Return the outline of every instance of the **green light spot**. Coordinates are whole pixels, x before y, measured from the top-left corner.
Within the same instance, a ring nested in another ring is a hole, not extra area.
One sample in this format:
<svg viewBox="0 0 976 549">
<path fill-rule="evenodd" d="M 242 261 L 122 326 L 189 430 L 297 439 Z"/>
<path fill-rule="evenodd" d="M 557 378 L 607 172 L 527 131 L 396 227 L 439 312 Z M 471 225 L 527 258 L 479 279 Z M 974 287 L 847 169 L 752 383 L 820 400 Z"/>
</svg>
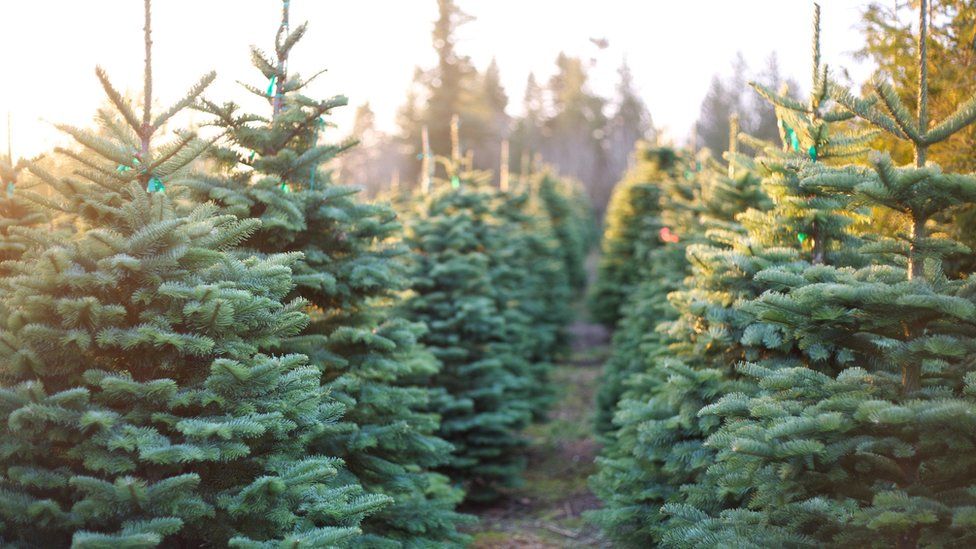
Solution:
<svg viewBox="0 0 976 549">
<path fill-rule="evenodd" d="M 803 244 L 808 237 L 807 233 L 800 232 L 797 234 L 797 238 L 800 243 Z"/>
<path fill-rule="evenodd" d="M 152 177 L 148 181 L 146 189 L 148 193 L 165 192 L 165 187 L 163 183 L 160 178 L 156 177 Z"/>
</svg>

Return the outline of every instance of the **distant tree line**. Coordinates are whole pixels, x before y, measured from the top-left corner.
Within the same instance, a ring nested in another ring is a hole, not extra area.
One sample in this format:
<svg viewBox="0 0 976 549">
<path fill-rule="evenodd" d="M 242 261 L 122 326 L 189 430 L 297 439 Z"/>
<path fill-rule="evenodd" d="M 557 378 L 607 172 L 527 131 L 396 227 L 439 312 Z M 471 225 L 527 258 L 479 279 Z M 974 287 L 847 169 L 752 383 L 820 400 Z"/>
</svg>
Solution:
<svg viewBox="0 0 976 549">
<path fill-rule="evenodd" d="M 438 16 L 431 35 L 438 62 L 433 67 L 416 69 L 412 84 L 397 114 L 397 129 L 391 136 L 378 131 L 369 103 L 358 107 L 351 135 L 363 144 L 341 157 L 336 166 L 338 180 L 364 186 L 373 194 L 397 185 L 407 188 L 417 185 L 421 178 L 423 130 L 426 126 L 433 155 L 450 155 L 452 117 L 458 116 L 460 145 L 474 169 L 491 169 L 498 175 L 504 142 L 508 142 L 507 161 L 510 173 L 527 175 L 547 164 L 555 167 L 561 174 L 581 181 L 598 215 L 601 219 L 613 188 L 633 161 L 631 154 L 638 140 L 655 141 L 658 136 L 650 112 L 638 92 L 630 67 L 625 60 L 618 69 L 618 81 L 612 98 L 602 97 L 590 88 L 592 61 L 560 53 L 555 60 L 555 72 L 547 81 L 528 74 L 520 116 L 509 115 L 510 97 L 501 83 L 501 71 L 495 59 L 482 71 L 456 48 L 458 28 L 474 19 L 459 8 L 455 0 L 438 0 Z M 736 56 L 731 76 L 716 75 L 702 104 L 700 117 L 695 126 L 696 146 L 722 152 L 728 147 L 729 113 L 739 112 L 742 130 L 761 138 L 777 138 L 775 113 L 744 84 L 752 78 L 775 90 L 785 83 L 773 54 L 763 72 L 753 75 L 741 55 Z"/>
</svg>

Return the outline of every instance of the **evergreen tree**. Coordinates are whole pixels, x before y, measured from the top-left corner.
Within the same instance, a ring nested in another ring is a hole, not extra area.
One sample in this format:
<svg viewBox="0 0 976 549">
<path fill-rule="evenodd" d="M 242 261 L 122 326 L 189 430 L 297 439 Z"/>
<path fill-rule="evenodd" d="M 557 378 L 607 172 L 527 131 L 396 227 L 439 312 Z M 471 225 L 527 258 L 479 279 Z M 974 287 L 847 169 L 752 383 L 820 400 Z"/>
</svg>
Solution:
<svg viewBox="0 0 976 549">
<path fill-rule="evenodd" d="M 637 283 L 620 307 L 621 316 L 612 338 L 611 353 L 604 367 L 596 400 L 596 429 L 598 434 L 606 434 L 613 430 L 612 419 L 627 381 L 648 359 L 645 353 L 652 341 L 658 341 L 662 335 L 654 330 L 659 321 L 673 319 L 673 309 L 667 302 L 666 294 L 678 289 L 687 272 L 686 247 L 699 236 L 698 209 L 694 201 L 700 194 L 695 169 L 697 161 L 685 152 L 661 149 L 659 154 L 638 153 L 634 172 L 659 176 L 660 214 L 647 223 L 650 230 L 657 228 L 657 234 L 652 236 L 653 245 L 645 244 L 646 254 L 634 260 L 638 270 Z M 658 171 L 659 155 L 675 155 L 674 168 L 664 173 Z"/>
<path fill-rule="evenodd" d="M 261 218 L 262 227 L 247 244 L 256 253 L 301 252 L 305 258 L 295 265 L 297 285 L 293 293 L 309 301 L 311 324 L 302 335 L 282 341 L 276 350 L 305 353 L 322 372 L 323 388 L 347 407 L 343 420 L 318 434 L 311 447 L 343 459 L 342 477 L 361 486 L 378 501 L 391 502 L 363 522 L 364 536 L 356 542 L 365 547 L 462 543 L 464 539 L 455 528 L 467 519 L 453 511 L 462 494 L 431 469 L 449 460 L 451 446 L 436 435 L 438 423 L 425 382 L 439 368 L 435 359 L 416 342 L 424 326 L 409 323 L 391 314 L 399 293 L 408 285 L 397 259 L 405 250 L 397 241 L 400 228 L 391 209 L 387 205 L 363 203 L 355 197 L 356 189 L 335 185 L 321 167 L 347 146 L 320 143 L 325 116 L 347 101 L 341 96 L 319 102 L 303 94 L 309 80 L 287 70 L 288 55 L 307 30 L 305 23 L 290 31 L 286 0 L 273 58 L 252 47 L 252 62 L 271 83 L 268 87 L 246 86 L 250 91 L 269 100 L 272 116 L 239 113 L 235 103 L 219 105 L 205 100 L 202 107 L 216 117 L 215 124 L 225 130 L 230 141 L 211 153 L 222 174 L 188 181 L 200 200 L 214 200 L 224 212 L 242 218 Z"/>
<path fill-rule="evenodd" d="M 508 308 L 509 298 L 499 277 L 499 268 L 511 268 L 499 264 L 506 241 L 512 235 L 497 217 L 500 197 L 487 183 L 484 175 L 461 173 L 456 181 L 458 188 L 442 184 L 428 196 L 423 196 L 408 224 L 407 241 L 415 253 L 411 257 L 412 294 L 402 307 L 406 317 L 426 324 L 430 331 L 421 338 L 442 363 L 442 369 L 431 380 L 431 386 L 444 388 L 446 392 L 436 408 L 441 417 L 441 435 L 455 446 L 456 452 L 443 470 L 467 487 L 467 497 L 473 501 L 496 498 L 500 489 L 518 484 L 524 462 L 520 450 L 526 442 L 518 434 L 533 416 L 532 403 L 525 398 L 536 382 L 515 337 L 528 337 L 526 333 L 514 333 L 508 325 L 514 311 Z"/>
<path fill-rule="evenodd" d="M 509 167 L 512 172 L 520 174 L 520 178 L 527 177 L 531 166 L 531 160 L 540 150 L 543 135 L 546 112 L 544 91 L 537 81 L 534 73 L 530 73 L 527 79 L 522 105 L 523 115 L 516 120 L 511 134 L 510 161 Z"/>
<path fill-rule="evenodd" d="M 430 147 L 434 154 L 447 156 L 453 148 L 452 120 L 458 116 L 458 138 L 473 159 L 472 168 L 493 169 L 498 166 L 500 155 L 500 142 L 509 135 L 509 118 L 505 111 L 508 99 L 501 84 L 499 68 L 494 59 L 483 72 L 475 67 L 469 56 L 463 55 L 457 50 L 458 32 L 461 26 L 475 19 L 462 11 L 455 0 L 438 0 L 438 19 L 433 23 L 432 44 L 437 56 L 437 65 L 427 70 L 415 71 L 414 88 L 399 116 L 401 141 L 408 152 L 404 174 L 409 181 L 417 180 L 422 167 L 422 130 L 427 127 Z M 438 164 L 435 169 L 438 176 L 447 176 L 445 168 Z"/>
<path fill-rule="evenodd" d="M 944 118 L 952 114 L 968 90 L 976 87 L 976 58 L 971 28 L 976 18 L 976 3 L 972 0 L 931 0 L 930 5 L 931 25 L 928 55 L 932 60 L 929 78 L 929 93 L 928 108 L 934 118 Z M 862 17 L 865 45 L 857 54 L 876 65 L 876 75 L 887 75 L 900 98 L 907 103 L 912 102 L 917 86 L 917 72 L 914 68 L 912 17 L 908 16 L 915 7 L 913 3 L 897 3 L 890 7 L 887 3 L 872 2 L 864 10 Z M 968 126 L 955 133 L 930 152 L 930 158 L 946 170 L 967 173 L 976 170 L 976 127 Z M 935 218 L 939 228 L 971 249 L 976 249 L 976 207 L 965 206 L 953 209 L 951 218 Z M 911 144 L 884 134 L 880 138 L 880 144 L 898 164 L 910 162 L 913 154 Z M 976 272 L 976 254 L 959 254 L 944 259 L 944 268 L 950 277 Z"/>
<path fill-rule="evenodd" d="M 587 284 L 586 257 L 592 245 L 595 224 L 580 186 L 569 180 L 558 177 L 548 169 L 536 177 L 536 191 L 558 244 L 558 248 L 562 254 L 563 266 L 572 290 L 582 291 Z"/>
<path fill-rule="evenodd" d="M 727 77 L 714 76 L 709 89 L 701 105 L 700 116 L 696 126 L 697 145 L 703 146 L 713 151 L 723 151 L 729 147 L 730 117 L 734 114 L 738 116 L 740 129 L 755 138 L 762 140 L 775 140 L 778 134 L 777 119 L 774 111 L 768 103 L 749 91 L 746 82 L 751 72 L 740 51 L 734 60 L 732 74 Z M 777 58 L 774 52 L 768 58 L 767 67 L 756 79 L 766 88 L 775 90 L 785 84 L 791 92 L 797 89 L 796 83 L 788 80 L 784 81 L 779 71 Z"/>
<path fill-rule="evenodd" d="M 590 300 L 590 309 L 594 319 L 608 326 L 614 326 L 619 320 L 622 306 L 633 287 L 637 283 L 640 272 L 639 264 L 646 256 L 645 248 L 655 246 L 658 241 L 660 227 L 658 219 L 659 212 L 660 184 L 675 167 L 676 154 L 669 148 L 654 149 L 644 143 L 639 145 L 635 153 L 636 165 L 615 188 L 608 210 L 597 277 Z"/>
<path fill-rule="evenodd" d="M 550 79 L 546 89 L 550 110 L 543 127 L 544 135 L 540 148 L 542 159 L 555 166 L 561 174 L 583 181 L 598 216 L 603 217 L 617 175 L 608 175 L 605 142 L 607 127 L 606 100 L 590 90 L 588 70 L 582 59 L 560 53 L 556 60 L 557 72 Z"/>
<path fill-rule="evenodd" d="M 817 163 L 803 170 L 800 188 L 810 193 L 832 193 L 855 204 L 892 210 L 902 217 L 907 230 L 890 238 L 874 234 L 859 251 L 875 256 L 875 263 L 859 269 L 813 264 L 798 274 L 776 269 L 758 275 L 777 287 L 754 304 L 757 317 L 787 334 L 802 353 L 790 364 L 749 363 L 739 368 L 763 389 L 753 397 L 729 395 L 702 412 L 727 418 L 726 427 L 712 438 L 721 459 L 715 466 L 718 482 L 749 493 L 748 505 L 710 518 L 685 507 L 672 508 L 678 526 L 671 533 L 682 545 L 765 544 L 860 546 L 967 546 L 974 540 L 971 434 L 974 403 L 970 363 L 973 352 L 973 278 L 949 280 L 939 268 L 943 257 L 968 249 L 931 231 L 928 221 L 959 204 L 976 201 L 976 178 L 944 172 L 926 159 L 928 149 L 976 120 L 976 95 L 951 116 L 930 128 L 927 109 L 927 2 L 922 1 L 919 21 L 917 114 L 912 114 L 888 81 L 876 80 L 870 84 L 871 96 L 864 101 L 841 89 L 831 95 L 850 112 L 914 146 L 914 165 L 897 167 L 887 154 L 873 154 L 868 167 L 831 167 Z M 811 150 L 819 155 L 821 142 Z"/>
<path fill-rule="evenodd" d="M 650 114 L 644 102 L 638 94 L 629 65 L 624 61 L 618 70 L 619 79 L 614 100 L 614 111 L 607 121 L 608 170 L 614 174 L 623 174 L 628 170 L 631 157 L 630 153 L 638 141 L 645 140 L 653 142 L 656 140 Z"/>
<path fill-rule="evenodd" d="M 21 259 L 7 264 L 12 274 L 2 280 L 0 351 L 4 363 L 2 396 L 3 436 L 0 518 L 4 545 L 55 547 L 241 546 L 245 547 L 337 545 L 355 536 L 364 512 L 354 488 L 336 482 L 338 460 L 309 451 L 308 441 L 341 413 L 341 406 L 318 390 L 320 373 L 300 355 L 265 356 L 260 349 L 299 332 L 308 321 L 300 301 L 285 302 L 296 255 L 238 259 L 229 250 L 255 230 L 260 222 L 216 215 L 212 206 L 196 206 L 185 214 L 175 205 L 185 197 L 167 184 L 208 145 L 187 131 L 158 146 L 153 139 L 170 118 L 195 100 L 215 76 L 209 73 L 175 106 L 154 117 L 151 112 L 150 5 L 145 1 L 146 71 L 142 117 L 114 88 L 101 68 L 96 72 L 116 111 L 98 115 L 111 139 L 75 127 L 61 126 L 82 148 L 63 151 L 85 167 L 72 176 L 56 178 L 34 164 L 30 170 L 53 190 L 51 198 L 25 189 L 21 195 L 47 213 L 67 216 L 80 231 L 66 237 L 41 227 L 16 229 L 31 244 Z"/>
<path fill-rule="evenodd" d="M 30 204 L 25 202 L 19 197 L 20 175 L 27 165 L 27 160 L 13 162 L 11 154 L 6 157 L 0 157 L 0 273 L 6 273 L 3 262 L 19 259 L 30 244 L 22 236 L 17 234 L 16 227 L 27 227 L 37 225 L 46 219 L 43 214 L 30 208 Z"/>
<path fill-rule="evenodd" d="M 544 419 L 553 395 L 548 380 L 554 358 L 563 352 L 566 344 L 563 328 L 569 323 L 571 316 L 571 291 L 564 253 L 547 214 L 538 203 L 538 179 L 531 187 L 499 192 L 495 215 L 508 238 L 504 239 L 492 269 L 495 289 L 505 302 L 500 305 L 505 316 L 506 338 L 517 348 L 516 353 L 525 359 L 531 382 L 528 386 L 525 398 L 536 420 Z"/>
<path fill-rule="evenodd" d="M 734 217 L 750 207 L 765 208 L 768 201 L 758 188 L 756 167 L 745 157 L 729 154 L 735 172 L 707 161 L 687 204 L 679 191 L 673 221 L 683 219 L 695 227 L 689 233 L 676 235 L 668 226 L 670 247 L 688 239 L 686 252 L 690 268 L 685 286 L 667 296 L 674 311 L 663 311 L 662 319 L 673 318 L 655 326 L 661 336 L 630 343 L 639 355 L 620 366 L 621 373 L 632 372 L 628 378 L 615 380 L 620 384 L 619 403 L 607 446 L 598 461 L 598 472 L 591 483 L 606 507 L 593 515 L 615 539 L 625 546 L 641 547 L 660 541 L 662 516 L 659 511 L 661 504 L 685 497 L 719 506 L 727 505 L 735 494 L 699 492 L 685 493 L 684 485 L 692 485 L 703 474 L 713 455 L 703 442 L 718 424 L 710 418 L 699 420 L 696 412 L 717 395 L 749 389 L 721 365 L 751 351 L 739 341 L 748 326 L 734 304 L 762 292 L 748 281 L 769 260 L 753 256 Z M 639 308 L 635 305 L 632 316 L 655 314 L 659 307 Z M 649 296 L 661 295 L 652 287 L 646 288 Z M 683 202 L 695 213 L 683 212 Z M 614 352 L 627 352 L 625 345 Z"/>
</svg>

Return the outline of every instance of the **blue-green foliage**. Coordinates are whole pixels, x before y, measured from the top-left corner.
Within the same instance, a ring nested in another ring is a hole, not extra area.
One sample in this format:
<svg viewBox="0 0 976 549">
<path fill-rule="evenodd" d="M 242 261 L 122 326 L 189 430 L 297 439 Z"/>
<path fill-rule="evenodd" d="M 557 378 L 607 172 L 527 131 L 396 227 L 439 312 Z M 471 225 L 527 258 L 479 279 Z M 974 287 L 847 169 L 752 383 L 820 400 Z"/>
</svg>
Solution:
<svg viewBox="0 0 976 549">
<path fill-rule="evenodd" d="M 594 242 L 595 221 L 579 186 L 572 181 L 559 177 L 548 171 L 543 171 L 533 180 L 543 210 L 546 214 L 564 260 L 564 267 L 572 290 L 582 291 L 587 284 L 586 257 Z"/>
<path fill-rule="evenodd" d="M 74 234 L 53 234 L 46 227 L 18 230 L 32 245 L 17 262 L 7 264 L 12 274 L 2 280 L 0 351 L 4 365 L 0 394 L 3 440 L 0 456 L 0 517 L 4 544 L 76 547 L 253 544 L 299 538 L 343 540 L 355 536 L 364 506 L 358 489 L 338 482 L 337 459 L 309 451 L 309 440 L 342 413 L 342 406 L 317 390 L 320 374 L 302 355 L 269 356 L 259 351 L 300 332 L 308 322 L 301 301 L 283 301 L 293 285 L 290 266 L 299 258 L 294 254 L 242 259 L 228 252 L 259 227 L 260 222 L 216 215 L 212 206 L 199 206 L 179 214 L 173 195 L 145 192 L 146 172 L 116 173 L 117 154 L 131 143 L 112 141 L 81 130 L 66 128 L 86 147 L 72 154 L 92 168 L 73 177 L 56 178 L 35 167 L 31 169 L 55 191 L 52 197 L 26 191 L 23 196 L 52 215 L 62 215 L 88 230 Z M 182 143 L 188 149 L 184 163 L 203 147 L 184 134 L 172 145 L 144 149 L 140 157 L 167 182 L 180 166 L 159 164 L 159 152 Z M 124 127 L 103 113 L 103 122 L 122 134 Z"/>
<path fill-rule="evenodd" d="M 263 224 L 246 246 L 249 253 L 302 252 L 303 258 L 294 266 L 296 286 L 291 295 L 308 300 L 311 323 L 301 335 L 283 340 L 273 348 L 278 352 L 299 352 L 309 356 L 312 364 L 322 372 L 323 389 L 346 407 L 342 420 L 322 430 L 312 442 L 313 450 L 341 458 L 340 477 L 387 502 L 362 523 L 364 534 L 352 544 L 367 547 L 419 547 L 462 544 L 467 539 L 456 530 L 469 519 L 453 511 L 463 494 L 449 485 L 448 478 L 431 470 L 449 460 L 453 447 L 438 436 L 439 418 L 429 410 L 432 405 L 428 379 L 438 371 L 438 361 L 417 342 L 427 328 L 396 317 L 391 310 L 408 283 L 398 259 L 406 250 L 398 241 L 401 228 L 389 206 L 363 202 L 356 189 L 336 185 L 320 166 L 345 148 L 319 141 L 327 126 L 322 120 L 336 107 L 346 104 L 342 97 L 318 102 L 301 94 L 305 81 L 253 50 L 255 65 L 267 79 L 274 76 L 284 82 L 284 92 L 272 117 L 239 113 L 236 105 L 205 102 L 203 108 L 215 116 L 217 125 L 228 131 L 229 146 L 214 149 L 212 156 L 222 171 L 218 177 L 199 176 L 186 181 L 198 200 L 215 200 L 223 212 L 242 218 L 258 217 Z M 278 37 L 276 52 L 284 59 L 306 29 L 304 25 Z"/>
<path fill-rule="evenodd" d="M 541 419 L 552 396 L 547 381 L 550 364 L 563 345 L 562 329 L 569 318 L 568 305 L 571 293 L 565 253 L 536 187 L 506 191 L 492 189 L 481 174 L 462 174 L 457 190 L 445 185 L 411 202 L 401 198 L 408 226 L 407 240 L 412 249 L 409 266 L 413 281 L 412 291 L 402 310 L 408 318 L 427 324 L 429 331 L 422 339 L 444 365 L 430 383 L 444 391 L 436 409 L 442 416 L 441 434 L 457 448 L 455 457 L 443 470 L 468 489 L 468 499 L 484 500 L 496 497 L 502 489 L 518 484 L 524 461 L 522 456 L 524 441 L 518 433 L 532 418 Z"/>
<path fill-rule="evenodd" d="M 597 270 L 597 277 L 591 292 L 589 307 L 593 318 L 609 327 L 615 326 L 623 315 L 622 310 L 631 291 L 639 281 L 642 262 L 647 259 L 647 253 L 661 242 L 658 235 L 661 228 L 659 221 L 661 185 L 662 181 L 673 176 L 677 158 L 676 152 L 669 148 L 652 148 L 646 143 L 640 142 L 635 151 L 635 165 L 614 189 L 608 206 L 603 237 L 601 245 L 602 252 Z"/>
<path fill-rule="evenodd" d="M 25 241 L 23 235 L 19 235 L 16 227 L 27 227 L 39 224 L 45 220 L 45 216 L 31 207 L 29 203 L 21 199 L 20 194 L 22 179 L 19 175 L 28 163 L 24 160 L 14 163 L 11 158 L 0 157 L 0 274 L 5 272 L 3 262 L 18 259 L 29 246 L 29 242 Z"/>
</svg>

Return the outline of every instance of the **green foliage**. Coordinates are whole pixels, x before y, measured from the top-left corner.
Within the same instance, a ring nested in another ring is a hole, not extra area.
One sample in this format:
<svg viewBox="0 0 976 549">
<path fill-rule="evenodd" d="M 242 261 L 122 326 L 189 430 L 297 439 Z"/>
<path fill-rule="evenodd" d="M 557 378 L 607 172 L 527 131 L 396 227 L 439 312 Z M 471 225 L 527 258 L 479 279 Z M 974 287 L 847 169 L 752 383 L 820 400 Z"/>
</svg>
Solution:
<svg viewBox="0 0 976 549">
<path fill-rule="evenodd" d="M 27 164 L 24 160 L 14 163 L 8 157 L 0 157 L 0 274 L 7 274 L 3 262 L 19 259 L 31 244 L 23 236 L 17 234 L 17 227 L 28 227 L 37 225 L 46 219 L 43 214 L 31 208 L 29 203 L 21 199 L 19 190 L 22 184 L 20 174 Z"/>
<path fill-rule="evenodd" d="M 414 284 L 403 309 L 405 317 L 427 324 L 430 330 L 422 339 L 443 364 L 441 371 L 431 379 L 431 386 L 445 389 L 436 409 L 442 418 L 441 434 L 458 449 L 454 458 L 444 469 L 454 480 L 467 486 L 469 500 L 491 500 L 507 487 L 517 485 L 524 463 L 520 454 L 524 442 L 518 433 L 532 418 L 542 419 L 552 396 L 547 377 L 554 356 L 563 349 L 562 329 L 569 320 L 570 286 L 566 259 L 571 257 L 558 237 L 558 207 L 578 210 L 567 184 L 544 186 L 547 176 L 531 187 L 504 191 L 490 187 L 486 173 L 461 173 L 458 189 L 444 183 L 430 195 L 417 197 L 413 203 L 401 197 L 400 204 L 407 210 L 408 242 L 414 252 L 408 260 Z M 557 195 L 542 199 L 542 188 Z"/>
<path fill-rule="evenodd" d="M 346 408 L 341 420 L 320 431 L 310 445 L 316 451 L 341 458 L 340 476 L 386 504 L 362 522 L 363 535 L 353 543 L 365 547 L 451 545 L 465 542 L 456 527 L 469 519 L 453 511 L 462 494 L 432 469 L 450 460 L 451 445 L 437 435 L 439 423 L 426 382 L 439 369 L 436 359 L 417 342 L 426 327 L 399 319 L 391 311 L 407 282 L 397 258 L 406 251 L 397 241 L 401 230 L 389 206 L 361 202 L 355 189 L 335 185 L 321 166 L 347 147 L 321 143 L 320 135 L 328 126 L 323 119 L 336 107 L 346 104 L 342 97 L 318 101 L 302 95 L 308 80 L 282 70 L 283 64 L 306 28 L 303 24 L 293 31 L 278 34 L 274 60 L 253 49 L 254 66 L 283 83 L 281 96 L 268 98 L 273 115 L 241 114 L 236 104 L 204 102 L 202 108 L 216 117 L 215 125 L 227 131 L 228 142 L 210 153 L 221 174 L 185 180 L 198 201 L 213 200 L 225 214 L 262 220 L 262 226 L 247 243 L 248 252 L 265 256 L 280 252 L 300 252 L 303 259 L 294 265 L 296 286 L 290 295 L 309 301 L 310 326 L 300 335 L 284 339 L 272 348 L 277 352 L 304 353 L 322 373 L 323 389 Z M 267 95 L 262 86 L 248 86 L 255 94 Z"/>
<path fill-rule="evenodd" d="M 607 506 L 592 515 L 616 541 L 626 546 L 640 547 L 660 541 L 662 517 L 658 509 L 666 502 L 686 499 L 708 509 L 719 509 L 735 501 L 737 493 L 700 491 L 694 484 L 704 473 L 714 454 L 703 442 L 719 425 L 713 418 L 697 418 L 698 409 L 720 395 L 751 390 L 750 385 L 734 377 L 724 364 L 755 351 L 738 341 L 749 325 L 749 319 L 738 312 L 735 304 L 762 291 L 748 282 L 769 260 L 755 255 L 743 231 L 733 220 L 736 213 L 751 207 L 764 208 L 767 204 L 754 171 L 733 160 L 739 168 L 734 178 L 727 177 L 727 169 L 709 162 L 692 180 L 673 178 L 666 183 L 658 225 L 672 230 L 679 238 L 652 250 L 647 275 L 632 296 L 621 330 L 614 336 L 614 353 L 605 370 L 600 405 L 605 418 L 598 426 L 605 438 L 605 448 L 598 460 L 598 471 L 590 483 Z M 686 285 L 678 285 L 687 271 Z"/>
<path fill-rule="evenodd" d="M 594 221 L 580 187 L 565 179 L 557 177 L 549 171 L 543 171 L 535 179 L 536 190 L 553 231 L 563 256 L 564 265 L 571 287 L 578 291 L 584 289 L 587 282 L 586 257 L 593 243 L 595 228 Z"/>
<path fill-rule="evenodd" d="M 512 333 L 506 324 L 506 313 L 513 313 L 495 282 L 500 252 L 505 247 L 503 228 L 495 216 L 498 194 L 465 178 L 458 190 L 445 186 L 424 199 L 408 223 L 407 242 L 413 250 L 410 267 L 413 293 L 402 306 L 406 317 L 427 324 L 429 331 L 422 340 L 442 363 L 442 369 L 431 379 L 431 385 L 445 390 L 434 409 L 441 415 L 441 435 L 455 446 L 456 451 L 444 470 L 456 481 L 464 483 L 470 499 L 492 499 L 500 488 L 517 484 L 524 463 L 520 455 L 524 442 L 518 434 L 532 417 L 532 406 L 523 398 L 535 382 L 528 373 L 529 366 L 510 337 Z"/>
<path fill-rule="evenodd" d="M 658 234 L 653 236 L 656 245 L 647 252 L 646 260 L 640 262 L 639 281 L 622 307 L 622 317 L 613 334 L 612 352 L 604 368 L 597 396 L 596 431 L 604 435 L 613 429 L 612 419 L 628 379 L 635 373 L 641 370 L 651 355 L 664 348 L 661 335 L 654 327 L 661 321 L 674 319 L 675 314 L 667 299 L 667 294 L 680 288 L 689 267 L 684 255 L 687 246 L 701 237 L 695 198 L 698 194 L 694 159 L 679 155 L 672 175 L 660 180 L 660 216 L 652 221 L 644 221 L 660 228 Z M 654 156 L 645 156 L 641 162 L 656 163 Z M 654 166 L 643 168 L 653 172 Z M 660 233 L 666 226 L 668 232 Z M 643 169 L 638 165 L 635 170 Z"/>
<path fill-rule="evenodd" d="M 974 542 L 969 520 L 974 505 L 969 421 L 976 403 L 968 389 L 975 326 L 972 321 L 974 279 L 948 279 L 940 268 L 944 258 L 969 250 L 943 235 L 930 233 L 928 220 L 949 215 L 953 208 L 976 200 L 976 178 L 943 173 L 934 163 L 924 164 L 927 147 L 963 126 L 969 115 L 965 109 L 929 130 L 922 105 L 912 114 L 886 82 L 873 82 L 869 98 L 861 99 L 827 84 L 826 71 L 819 71 L 809 106 L 770 96 L 786 125 L 800 128 L 800 156 L 810 140 L 825 155 L 812 162 L 776 164 L 765 157 L 759 162 L 773 169 L 763 181 L 776 205 L 765 215 L 742 215 L 750 235 L 775 235 L 774 223 L 792 223 L 810 231 L 815 243 L 800 252 L 800 261 L 771 263 L 751 278 L 767 291 L 737 306 L 754 321 L 740 341 L 768 347 L 770 351 L 737 361 L 736 371 L 753 390 L 717 395 L 697 413 L 701 421 L 722 422 L 705 443 L 716 454 L 694 488 L 704 493 L 738 493 L 737 504 L 724 510 L 686 498 L 669 501 L 661 542 L 670 546 L 706 547 L 713 546 L 963 546 Z M 843 166 L 865 137 L 816 139 L 853 114 L 915 147 L 916 166 L 898 167 L 885 154 L 872 154 L 866 166 Z M 902 217 L 907 233 L 876 234 L 858 219 L 869 208 Z M 821 99 L 833 97 L 847 112 L 822 109 Z"/>
<path fill-rule="evenodd" d="M 643 143 L 638 145 L 635 155 L 636 165 L 615 188 L 608 208 L 602 245 L 602 253 L 595 282 L 590 299 L 590 310 L 594 319 L 608 326 L 615 326 L 620 319 L 622 306 L 639 278 L 642 262 L 647 259 L 646 255 L 659 241 L 660 183 L 672 175 L 676 158 L 675 151 L 666 148 L 654 149 Z"/>
<path fill-rule="evenodd" d="M 336 458 L 310 451 L 309 441 L 342 413 L 342 406 L 319 390 L 320 373 L 300 354 L 269 356 L 261 351 L 299 333 L 309 322 L 301 300 L 287 300 L 297 254 L 240 259 L 231 251 L 261 223 L 217 214 L 212 206 L 187 207 L 179 191 L 147 192 L 146 182 L 156 177 L 167 183 L 206 146 L 189 133 L 179 133 L 171 143 L 153 147 L 154 128 L 136 123 L 131 107 L 115 94 L 103 73 L 98 73 L 123 120 L 104 110 L 99 117 L 113 138 L 65 127 L 82 147 L 64 152 L 85 167 L 72 176 L 56 178 L 34 164 L 30 170 L 52 189 L 50 194 L 24 190 L 18 193 L 46 216 L 60 215 L 82 230 L 74 234 L 55 234 L 46 227 L 19 227 L 11 231 L 30 243 L 20 259 L 5 264 L 10 274 L 2 280 L 0 351 L 4 365 L 0 394 L 3 440 L 0 456 L 0 516 L 3 544 L 45 547 L 147 547 L 159 545 L 257 546 L 303 539 L 347 540 L 358 534 L 358 522 L 377 502 L 339 479 Z M 140 169 L 117 170 L 119 163 L 132 161 L 131 150 L 137 150 Z M 187 97 L 191 101 L 202 91 L 198 86 Z"/>
</svg>

